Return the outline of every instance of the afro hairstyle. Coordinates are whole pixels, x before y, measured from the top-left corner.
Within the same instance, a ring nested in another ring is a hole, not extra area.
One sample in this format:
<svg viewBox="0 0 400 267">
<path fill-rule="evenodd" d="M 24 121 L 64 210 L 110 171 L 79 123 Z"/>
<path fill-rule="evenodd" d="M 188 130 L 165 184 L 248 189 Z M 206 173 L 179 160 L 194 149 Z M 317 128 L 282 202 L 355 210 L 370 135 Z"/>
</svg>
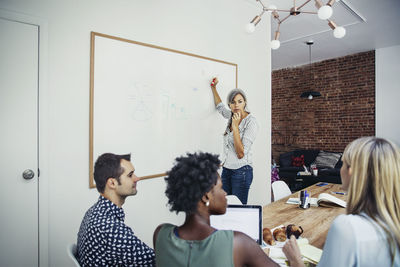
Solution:
<svg viewBox="0 0 400 267">
<path fill-rule="evenodd" d="M 221 163 L 217 155 L 201 152 L 196 153 L 187 153 L 186 156 L 177 157 L 174 165 L 165 178 L 167 185 L 165 193 L 168 199 L 168 203 L 170 206 L 170 211 L 183 212 L 189 214 L 197 212 L 197 204 L 205 193 L 209 192 L 217 182 L 219 176 L 217 172 Z"/>
</svg>

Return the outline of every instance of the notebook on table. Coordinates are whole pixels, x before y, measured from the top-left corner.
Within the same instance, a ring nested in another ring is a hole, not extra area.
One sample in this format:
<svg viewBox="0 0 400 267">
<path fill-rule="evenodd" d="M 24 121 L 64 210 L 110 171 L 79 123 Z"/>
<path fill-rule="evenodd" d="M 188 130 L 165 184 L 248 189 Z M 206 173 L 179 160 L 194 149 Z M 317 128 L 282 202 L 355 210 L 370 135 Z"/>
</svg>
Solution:
<svg viewBox="0 0 400 267">
<path fill-rule="evenodd" d="M 210 222 L 211 226 L 217 229 L 222 230 L 233 230 L 242 232 L 246 234 L 250 237 L 254 239 L 259 245 L 262 245 L 262 207 L 259 205 L 228 205 L 227 208 L 226 213 L 222 215 L 214 215 L 210 216 Z"/>
</svg>

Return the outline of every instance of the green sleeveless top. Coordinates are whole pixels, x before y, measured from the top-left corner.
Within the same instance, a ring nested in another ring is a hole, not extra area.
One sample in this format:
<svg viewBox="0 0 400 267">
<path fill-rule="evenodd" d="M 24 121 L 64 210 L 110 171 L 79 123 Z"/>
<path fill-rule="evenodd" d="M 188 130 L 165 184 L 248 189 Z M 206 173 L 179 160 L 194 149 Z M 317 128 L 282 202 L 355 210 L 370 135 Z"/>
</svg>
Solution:
<svg viewBox="0 0 400 267">
<path fill-rule="evenodd" d="M 156 242 L 156 263 L 157 267 L 178 267 L 182 266 L 189 267 L 197 267 L 230 266 L 234 267 L 233 256 L 233 231 L 229 230 L 219 230 L 202 240 L 187 240 L 181 239 L 175 235 L 174 230 L 176 226 L 169 224 L 165 224 L 161 228 L 158 234 Z"/>
</svg>

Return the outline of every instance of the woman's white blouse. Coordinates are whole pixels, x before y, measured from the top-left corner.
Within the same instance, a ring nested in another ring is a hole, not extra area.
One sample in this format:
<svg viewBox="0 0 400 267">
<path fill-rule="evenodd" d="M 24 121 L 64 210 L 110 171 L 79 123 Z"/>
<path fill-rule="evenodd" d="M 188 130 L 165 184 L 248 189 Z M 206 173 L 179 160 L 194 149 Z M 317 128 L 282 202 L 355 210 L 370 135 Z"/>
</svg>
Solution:
<svg viewBox="0 0 400 267">
<path fill-rule="evenodd" d="M 353 267 L 377 267 L 392 266 L 389 250 L 389 246 L 382 228 L 373 221 L 367 215 L 363 214 L 363 216 L 357 215 L 339 215 L 333 222 L 328 233 L 327 239 L 324 247 L 322 256 L 318 266 L 329 267 L 336 267 L 340 266 Z M 393 266 L 400 266 L 400 251 L 397 249 Z"/>
<path fill-rule="evenodd" d="M 244 147 L 244 157 L 240 159 L 237 156 L 234 145 L 233 134 L 230 130 L 226 135 L 223 136 L 223 148 L 224 154 L 223 167 L 230 169 L 237 169 L 242 167 L 248 165 L 252 166 L 252 158 L 251 147 L 256 138 L 258 130 L 258 125 L 256 119 L 252 114 L 248 114 L 248 116 L 243 119 L 239 125 L 239 132 L 242 143 Z M 221 101 L 216 107 L 217 110 L 224 118 L 229 119 L 231 118 L 231 110 L 227 109 Z"/>
</svg>

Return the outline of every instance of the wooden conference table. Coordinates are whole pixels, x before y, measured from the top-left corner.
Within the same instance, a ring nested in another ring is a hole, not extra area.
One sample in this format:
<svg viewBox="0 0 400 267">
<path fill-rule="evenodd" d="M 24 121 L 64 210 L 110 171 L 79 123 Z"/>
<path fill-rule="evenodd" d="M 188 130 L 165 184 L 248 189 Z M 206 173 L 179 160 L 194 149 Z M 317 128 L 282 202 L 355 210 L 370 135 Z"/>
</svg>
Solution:
<svg viewBox="0 0 400 267">
<path fill-rule="evenodd" d="M 335 217 L 341 214 L 345 214 L 346 209 L 341 207 L 311 207 L 307 209 L 298 208 L 300 206 L 293 204 L 286 204 L 286 201 L 290 198 L 299 198 L 299 192 L 296 192 L 291 195 L 263 207 L 263 227 L 267 227 L 271 229 L 277 226 L 282 225 L 294 224 L 302 227 L 304 231 L 301 236 L 308 239 L 310 244 L 321 249 L 323 248 L 330 226 Z M 341 188 L 341 184 L 329 184 L 322 186 L 317 186 L 316 184 L 303 189 L 311 193 L 311 197 L 317 198 L 320 193 L 329 193 L 342 200 L 346 200 L 346 195 L 333 194 L 330 192 L 344 192 Z"/>
</svg>

